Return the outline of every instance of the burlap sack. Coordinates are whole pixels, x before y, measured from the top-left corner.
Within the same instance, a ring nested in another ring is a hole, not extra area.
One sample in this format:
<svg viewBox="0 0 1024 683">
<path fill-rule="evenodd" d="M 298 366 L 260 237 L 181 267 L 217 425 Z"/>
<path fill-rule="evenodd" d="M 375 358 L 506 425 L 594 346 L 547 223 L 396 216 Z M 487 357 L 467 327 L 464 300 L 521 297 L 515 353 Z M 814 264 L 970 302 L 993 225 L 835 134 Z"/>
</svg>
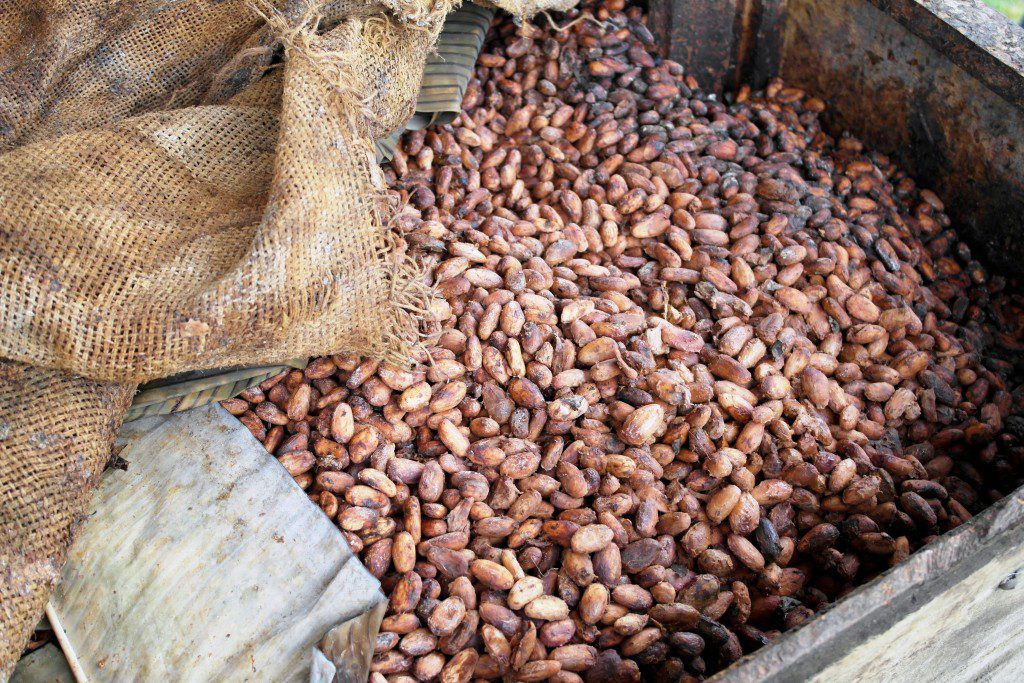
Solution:
<svg viewBox="0 0 1024 683">
<path fill-rule="evenodd" d="M 0 362 L 0 680 L 6 680 L 42 611 L 50 591 L 58 579 L 74 529 L 87 508 L 88 496 L 110 455 L 110 447 L 131 397 L 131 385 L 105 384 L 16 363 Z"/>
<path fill-rule="evenodd" d="M 0 364 L 0 679 L 5 681 L 48 597 L 79 517 L 137 383 L 187 370 L 274 362 L 335 351 L 402 360 L 418 339 L 418 319 L 429 293 L 422 276 L 387 230 L 382 179 L 374 160 L 373 140 L 395 129 L 411 114 L 424 60 L 455 0 L 278 0 L 275 5 L 259 0 L 0 0 L 0 357 L 13 361 Z M 496 5 L 521 16 L 571 6 L 574 0 L 500 0 Z"/>
</svg>

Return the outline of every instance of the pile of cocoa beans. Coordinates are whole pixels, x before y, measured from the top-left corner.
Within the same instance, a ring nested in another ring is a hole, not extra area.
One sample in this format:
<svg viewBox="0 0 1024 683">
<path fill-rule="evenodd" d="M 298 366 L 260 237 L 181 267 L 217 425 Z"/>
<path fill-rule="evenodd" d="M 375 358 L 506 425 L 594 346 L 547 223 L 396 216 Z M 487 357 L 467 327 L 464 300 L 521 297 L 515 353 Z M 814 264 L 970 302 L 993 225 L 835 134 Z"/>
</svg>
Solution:
<svg viewBox="0 0 1024 683">
<path fill-rule="evenodd" d="M 1024 315 L 1011 283 L 987 273 L 959 240 L 939 198 L 853 138 L 834 139 L 821 130 L 822 101 L 776 81 L 757 95 L 745 89 L 723 101 L 701 93 L 679 65 L 659 57 L 641 9 L 603 0 L 567 13 L 568 26 L 497 21 L 454 125 L 406 134 L 384 176 L 402 209 L 394 221 L 405 248 L 425 264 L 438 295 L 424 324 L 432 340 L 412 368 L 340 356 L 322 357 L 225 402 L 335 523 L 390 598 L 372 665 L 373 682 L 577 681 L 699 681 L 811 617 L 816 611 L 992 503 L 1021 482 L 1024 424 L 1016 358 Z"/>
</svg>

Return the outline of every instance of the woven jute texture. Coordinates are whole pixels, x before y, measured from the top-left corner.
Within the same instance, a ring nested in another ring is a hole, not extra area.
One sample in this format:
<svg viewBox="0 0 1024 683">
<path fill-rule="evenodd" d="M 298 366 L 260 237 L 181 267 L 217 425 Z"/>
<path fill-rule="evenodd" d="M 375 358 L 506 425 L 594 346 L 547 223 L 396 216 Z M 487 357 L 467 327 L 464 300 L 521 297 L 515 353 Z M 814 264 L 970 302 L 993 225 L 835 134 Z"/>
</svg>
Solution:
<svg viewBox="0 0 1024 683">
<path fill-rule="evenodd" d="M 402 360 L 418 341 L 418 320 L 429 293 L 417 268 L 390 235 L 382 175 L 374 159 L 374 141 L 396 129 L 411 116 L 426 57 L 456 0 L 0 0 L 0 358 L 0 432 L 0 681 L 6 680 L 56 580 L 73 532 L 136 384 L 184 371 L 276 363 L 291 358 L 338 352 Z M 499 0 L 495 4 L 520 16 L 567 6 L 567 0 Z"/>
<path fill-rule="evenodd" d="M 81 521 L 89 500 L 83 492 L 91 491 L 110 454 L 110 447 L 131 397 L 131 385 L 105 384 L 52 371 L 0 360 L 0 626 L 0 679 L 6 680 L 57 579 L 76 525 Z"/>
</svg>

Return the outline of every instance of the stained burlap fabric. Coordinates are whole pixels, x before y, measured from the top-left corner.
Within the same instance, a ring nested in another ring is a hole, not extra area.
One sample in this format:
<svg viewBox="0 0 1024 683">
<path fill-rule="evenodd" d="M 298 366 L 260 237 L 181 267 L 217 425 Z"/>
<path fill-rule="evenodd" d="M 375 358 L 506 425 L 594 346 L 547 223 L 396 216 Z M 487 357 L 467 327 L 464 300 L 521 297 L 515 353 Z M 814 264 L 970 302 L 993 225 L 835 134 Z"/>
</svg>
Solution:
<svg viewBox="0 0 1024 683">
<path fill-rule="evenodd" d="M 186 370 L 269 363 L 332 351 L 402 359 L 414 343 L 427 289 L 415 266 L 391 238 L 372 141 L 396 128 L 411 114 L 425 58 L 455 0 L 279 0 L 274 4 L 251 0 L 0 0 L 0 356 L 9 360 L 0 364 L 0 681 L 7 678 L 59 574 L 61 562 L 136 384 Z M 501 0 L 495 4 L 520 16 L 570 6 L 573 0 Z"/>
<path fill-rule="evenodd" d="M 75 528 L 85 512 L 89 496 L 110 454 L 110 447 L 131 397 L 132 386 L 100 383 L 54 371 L 8 362 L 0 363 L 0 547 L 0 680 L 6 680 L 42 611 L 49 594 L 57 580 Z"/>
</svg>

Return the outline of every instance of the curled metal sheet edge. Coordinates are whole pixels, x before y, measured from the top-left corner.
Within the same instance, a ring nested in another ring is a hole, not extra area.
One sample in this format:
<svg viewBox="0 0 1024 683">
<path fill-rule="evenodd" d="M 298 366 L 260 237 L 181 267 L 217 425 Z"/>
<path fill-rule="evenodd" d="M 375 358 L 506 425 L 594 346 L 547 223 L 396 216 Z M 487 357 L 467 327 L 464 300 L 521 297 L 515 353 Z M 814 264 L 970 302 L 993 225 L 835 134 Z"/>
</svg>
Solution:
<svg viewBox="0 0 1024 683">
<path fill-rule="evenodd" d="M 321 680 L 310 676 L 331 672 L 333 682 L 365 681 L 386 602 L 377 579 L 368 572 L 337 530 L 245 427 L 218 405 L 144 420 L 125 426 L 120 439 L 130 465 L 126 471 L 110 470 L 104 474 L 52 599 L 51 623 L 62 623 L 66 633 L 65 656 L 81 663 L 82 681 L 141 680 L 173 674 L 176 680 Z M 38 678 L 25 678 L 23 683 L 42 683 Z"/>
</svg>

